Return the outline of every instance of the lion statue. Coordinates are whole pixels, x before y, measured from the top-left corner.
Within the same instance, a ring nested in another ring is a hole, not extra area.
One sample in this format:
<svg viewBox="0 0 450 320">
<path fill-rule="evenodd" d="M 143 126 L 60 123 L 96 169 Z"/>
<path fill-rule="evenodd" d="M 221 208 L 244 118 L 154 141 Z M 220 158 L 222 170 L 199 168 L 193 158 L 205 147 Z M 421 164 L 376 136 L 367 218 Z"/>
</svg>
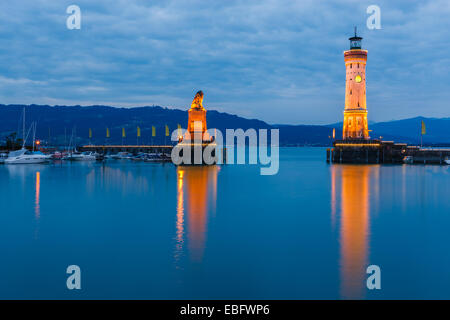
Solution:
<svg viewBox="0 0 450 320">
<path fill-rule="evenodd" d="M 202 106 L 203 100 L 204 95 L 202 91 L 201 90 L 197 92 L 192 102 L 191 107 L 192 108 L 199 109 L 203 109 L 203 104 Z"/>
</svg>

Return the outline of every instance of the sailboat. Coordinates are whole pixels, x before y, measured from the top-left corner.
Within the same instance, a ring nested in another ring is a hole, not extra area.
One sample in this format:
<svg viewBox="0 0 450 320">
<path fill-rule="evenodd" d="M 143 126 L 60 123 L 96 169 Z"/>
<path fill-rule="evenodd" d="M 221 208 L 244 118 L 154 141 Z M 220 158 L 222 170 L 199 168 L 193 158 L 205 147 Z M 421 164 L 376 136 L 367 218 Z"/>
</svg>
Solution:
<svg viewBox="0 0 450 320">
<path fill-rule="evenodd" d="M 33 129 L 33 152 L 25 148 L 25 144 L 27 139 L 28 133 L 25 137 L 25 109 L 24 107 L 23 116 L 23 144 L 20 150 L 10 152 L 7 157 L 4 161 L 5 164 L 36 164 L 45 163 L 50 160 L 50 156 L 46 155 L 39 151 L 34 151 L 36 125 L 34 122 L 30 128 L 30 130 Z"/>
</svg>

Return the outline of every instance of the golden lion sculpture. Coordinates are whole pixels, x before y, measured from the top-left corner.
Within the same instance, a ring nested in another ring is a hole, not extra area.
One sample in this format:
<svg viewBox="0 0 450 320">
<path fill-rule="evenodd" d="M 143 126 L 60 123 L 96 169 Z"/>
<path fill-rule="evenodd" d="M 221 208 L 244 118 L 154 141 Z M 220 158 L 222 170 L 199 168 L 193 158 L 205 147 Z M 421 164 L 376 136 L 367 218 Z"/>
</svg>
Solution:
<svg viewBox="0 0 450 320">
<path fill-rule="evenodd" d="M 203 99 L 204 95 L 202 91 L 201 90 L 197 92 L 192 102 L 191 107 L 191 108 L 196 109 L 203 109 Z"/>
</svg>

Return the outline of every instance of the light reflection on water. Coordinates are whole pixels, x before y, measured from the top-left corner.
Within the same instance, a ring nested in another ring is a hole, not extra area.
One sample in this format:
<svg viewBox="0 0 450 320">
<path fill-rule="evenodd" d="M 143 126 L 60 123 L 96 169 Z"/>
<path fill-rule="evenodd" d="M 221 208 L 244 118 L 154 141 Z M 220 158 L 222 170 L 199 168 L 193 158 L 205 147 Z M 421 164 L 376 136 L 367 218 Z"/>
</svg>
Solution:
<svg viewBox="0 0 450 320">
<path fill-rule="evenodd" d="M 176 267 L 179 268 L 179 262 L 181 257 L 183 253 L 184 239 L 184 192 L 183 188 L 184 170 L 178 170 L 177 193 L 177 202 L 176 225 L 176 238 L 175 261 Z"/>
<path fill-rule="evenodd" d="M 178 260 L 183 253 L 184 235 L 184 224 L 185 222 L 184 215 L 187 211 L 188 221 L 187 219 L 188 228 L 187 235 L 190 254 L 191 259 L 196 262 L 201 262 L 204 253 L 206 238 L 206 231 L 209 215 L 213 216 L 216 211 L 217 184 L 218 166 L 205 166 L 201 167 L 193 166 L 182 166 L 177 168 L 178 178 L 178 191 L 176 233 L 176 238 L 177 242 L 175 259 Z"/>
<path fill-rule="evenodd" d="M 35 214 L 36 220 L 39 220 L 40 214 L 40 171 L 37 171 L 36 174 L 36 185 L 35 190 L 36 188 L 35 205 Z"/>
<path fill-rule="evenodd" d="M 369 183 L 372 181 L 376 181 L 379 173 L 379 166 L 344 165 L 342 166 L 336 165 L 331 167 L 332 206 L 335 207 L 336 199 L 340 198 L 340 229 L 339 233 L 340 253 L 340 265 L 341 297 L 345 299 L 362 299 L 365 295 L 365 283 L 366 275 L 365 270 L 367 266 L 369 251 L 369 232 L 370 200 L 369 195 L 374 186 Z M 332 209 L 332 219 L 334 219 L 333 212 L 336 209 Z"/>
</svg>

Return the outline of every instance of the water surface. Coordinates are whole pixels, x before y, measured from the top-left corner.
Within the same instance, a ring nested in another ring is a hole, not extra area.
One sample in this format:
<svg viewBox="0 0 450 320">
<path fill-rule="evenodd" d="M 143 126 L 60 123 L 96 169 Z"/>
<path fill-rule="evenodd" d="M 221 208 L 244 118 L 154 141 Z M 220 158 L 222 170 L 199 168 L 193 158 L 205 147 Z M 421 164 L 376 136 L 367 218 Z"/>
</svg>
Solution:
<svg viewBox="0 0 450 320">
<path fill-rule="evenodd" d="M 176 167 L 171 164 L 157 164 L 124 162 L 92 163 L 67 163 L 48 165 L 0 165 L 0 252 L 2 259 L 0 266 L 0 298 L 115 299 L 361 299 L 450 298 L 450 204 L 448 192 L 450 188 L 450 168 L 446 166 L 376 165 L 330 165 L 325 163 L 325 150 L 320 148 L 286 148 L 280 150 L 280 169 L 278 175 L 261 177 L 258 165 L 232 165 L 205 167 Z M 380 265 L 382 274 L 382 289 L 374 292 L 366 289 L 366 267 L 372 264 Z M 82 291 L 68 290 L 66 286 L 66 267 L 73 264 L 79 265 L 82 273 Z"/>
</svg>

